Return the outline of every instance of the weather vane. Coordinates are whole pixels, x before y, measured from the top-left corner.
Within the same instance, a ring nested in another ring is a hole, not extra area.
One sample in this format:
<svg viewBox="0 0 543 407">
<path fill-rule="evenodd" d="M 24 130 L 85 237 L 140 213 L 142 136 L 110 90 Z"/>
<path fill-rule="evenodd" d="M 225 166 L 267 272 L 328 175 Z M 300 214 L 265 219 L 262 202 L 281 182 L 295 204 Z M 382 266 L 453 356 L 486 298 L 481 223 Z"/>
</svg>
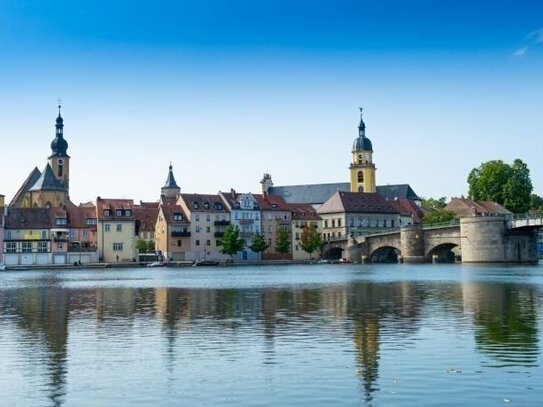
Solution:
<svg viewBox="0 0 543 407">
<path fill-rule="evenodd" d="M 58 104 L 59 114 L 60 116 L 60 112 L 62 104 L 62 99 L 59 97 L 57 100 Z"/>
</svg>

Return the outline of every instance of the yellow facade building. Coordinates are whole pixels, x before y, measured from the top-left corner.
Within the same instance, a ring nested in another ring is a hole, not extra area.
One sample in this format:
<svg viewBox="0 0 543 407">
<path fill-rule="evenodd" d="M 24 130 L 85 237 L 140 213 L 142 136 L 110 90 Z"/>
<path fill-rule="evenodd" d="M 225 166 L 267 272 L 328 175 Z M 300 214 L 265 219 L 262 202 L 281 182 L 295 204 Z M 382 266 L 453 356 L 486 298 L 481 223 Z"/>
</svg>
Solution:
<svg viewBox="0 0 543 407">
<path fill-rule="evenodd" d="M 370 139 L 365 136 L 365 131 L 366 127 L 362 115 L 362 107 L 361 112 L 359 128 L 359 136 L 354 140 L 352 150 L 352 161 L 350 167 L 350 188 L 351 192 L 363 192 L 376 193 L 376 183 L 375 174 L 376 170 L 375 165 L 373 162 L 373 148 Z"/>
</svg>

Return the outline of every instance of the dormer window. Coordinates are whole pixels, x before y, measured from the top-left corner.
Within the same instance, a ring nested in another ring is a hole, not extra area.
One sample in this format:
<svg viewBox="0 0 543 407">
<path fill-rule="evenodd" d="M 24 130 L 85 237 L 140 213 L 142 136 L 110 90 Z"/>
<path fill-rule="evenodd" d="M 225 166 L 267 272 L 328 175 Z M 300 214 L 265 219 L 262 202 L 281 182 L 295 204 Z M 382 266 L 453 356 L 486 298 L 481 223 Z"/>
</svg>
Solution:
<svg viewBox="0 0 543 407">
<path fill-rule="evenodd" d="M 277 208 L 278 206 L 278 205 L 274 203 L 273 205 L 272 203 L 272 208 Z"/>
<path fill-rule="evenodd" d="M 67 219 L 65 218 L 56 218 L 55 220 L 55 224 L 58 226 L 65 225 L 67 225 Z"/>
<path fill-rule="evenodd" d="M 223 210 L 223 206 L 222 203 L 219 203 L 217 202 L 213 204 L 214 209 L 217 210 Z"/>
<path fill-rule="evenodd" d="M 110 210 L 104 210 L 103 213 L 104 216 L 109 217 L 111 213 L 110 214 Z"/>
<path fill-rule="evenodd" d="M 208 202 L 205 202 L 203 205 L 203 206 L 205 210 L 209 210 L 210 206 Z"/>
<path fill-rule="evenodd" d="M 95 218 L 89 218 L 85 219 L 85 224 L 88 225 L 96 225 L 97 223 L 97 219 Z"/>
<path fill-rule="evenodd" d="M 192 206 L 194 208 L 192 209 L 198 210 L 199 208 L 199 204 L 196 202 L 194 202 Z"/>
<path fill-rule="evenodd" d="M 116 216 L 122 216 L 122 210 L 116 210 Z"/>
<path fill-rule="evenodd" d="M 132 212 L 130 209 L 124 211 L 125 216 L 131 216 Z"/>
<path fill-rule="evenodd" d="M 183 219 L 183 215 L 180 213 L 174 213 L 173 216 L 173 221 L 182 221 Z"/>
</svg>

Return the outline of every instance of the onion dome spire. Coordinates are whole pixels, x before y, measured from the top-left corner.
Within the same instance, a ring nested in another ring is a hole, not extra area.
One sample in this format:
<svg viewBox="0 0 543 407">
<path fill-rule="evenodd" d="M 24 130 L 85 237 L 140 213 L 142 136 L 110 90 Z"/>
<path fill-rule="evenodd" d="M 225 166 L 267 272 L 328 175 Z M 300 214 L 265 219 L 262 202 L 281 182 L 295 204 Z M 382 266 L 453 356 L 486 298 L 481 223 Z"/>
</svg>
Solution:
<svg viewBox="0 0 543 407">
<path fill-rule="evenodd" d="M 63 119 L 61 115 L 61 106 L 60 101 L 58 107 L 59 111 L 58 116 L 56 119 L 56 132 L 55 137 L 51 144 L 52 155 L 63 156 L 67 156 L 67 151 L 68 145 L 67 141 L 63 137 Z"/>
<path fill-rule="evenodd" d="M 165 184 L 163 188 L 179 188 L 174 177 L 173 171 L 173 167 L 170 161 L 168 177 Z"/>
<path fill-rule="evenodd" d="M 363 119 L 363 108 L 359 108 L 360 110 L 360 122 L 358 128 L 358 137 L 354 140 L 353 145 L 352 151 L 373 151 L 372 145 L 371 141 L 367 138 L 365 134 L 366 126 Z"/>
</svg>

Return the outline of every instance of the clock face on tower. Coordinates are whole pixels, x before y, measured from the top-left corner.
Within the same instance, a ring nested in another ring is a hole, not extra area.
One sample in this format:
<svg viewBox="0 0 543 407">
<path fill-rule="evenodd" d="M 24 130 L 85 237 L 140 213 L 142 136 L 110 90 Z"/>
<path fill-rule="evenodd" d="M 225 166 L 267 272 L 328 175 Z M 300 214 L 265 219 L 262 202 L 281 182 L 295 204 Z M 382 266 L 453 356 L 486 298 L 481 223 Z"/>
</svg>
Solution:
<svg viewBox="0 0 543 407">
<path fill-rule="evenodd" d="M 57 164 L 60 165 L 60 166 L 64 164 L 64 160 L 62 158 L 58 158 L 57 160 Z"/>
<path fill-rule="evenodd" d="M 358 154 L 358 158 L 360 161 L 363 157 L 363 155 L 362 154 Z"/>
</svg>

